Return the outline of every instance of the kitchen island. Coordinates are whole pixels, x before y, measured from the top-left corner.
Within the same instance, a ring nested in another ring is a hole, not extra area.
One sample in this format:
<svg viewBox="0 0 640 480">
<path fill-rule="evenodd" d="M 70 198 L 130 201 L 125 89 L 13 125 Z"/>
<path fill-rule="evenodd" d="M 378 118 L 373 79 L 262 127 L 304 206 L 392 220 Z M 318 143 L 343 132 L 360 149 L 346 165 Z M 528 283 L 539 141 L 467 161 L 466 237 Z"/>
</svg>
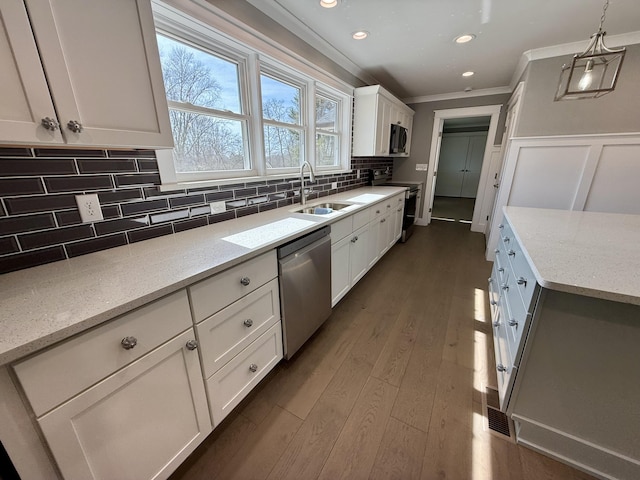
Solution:
<svg viewBox="0 0 640 480">
<path fill-rule="evenodd" d="M 515 422 L 518 442 L 602 478 L 619 479 L 640 479 L 640 340 L 640 216 L 601 213 L 506 207 L 490 286 L 497 370 L 501 407 Z"/>
</svg>

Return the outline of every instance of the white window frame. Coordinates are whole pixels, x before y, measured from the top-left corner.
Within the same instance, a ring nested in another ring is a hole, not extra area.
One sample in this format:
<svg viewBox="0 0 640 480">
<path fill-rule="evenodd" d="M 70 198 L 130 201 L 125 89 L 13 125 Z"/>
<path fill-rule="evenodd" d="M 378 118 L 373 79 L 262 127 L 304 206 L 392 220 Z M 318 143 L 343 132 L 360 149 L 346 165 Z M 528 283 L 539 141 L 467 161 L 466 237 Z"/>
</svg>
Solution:
<svg viewBox="0 0 640 480">
<path fill-rule="evenodd" d="M 237 63 L 239 68 L 242 109 L 246 109 L 241 115 L 212 109 L 213 115 L 236 120 L 242 120 L 247 130 L 245 148 L 248 152 L 251 170 L 233 171 L 199 172 L 192 174 L 177 174 L 174 167 L 172 150 L 156 150 L 163 191 L 229 183 L 241 183 L 274 178 L 284 178 L 297 175 L 300 167 L 267 169 L 266 164 L 263 133 L 265 125 L 301 129 L 304 147 L 301 162 L 307 160 L 318 174 L 341 173 L 350 171 L 351 157 L 350 153 L 353 88 L 291 52 L 283 52 L 283 47 L 262 38 L 255 32 L 248 33 L 246 26 L 221 15 L 214 7 L 193 7 L 187 14 L 158 0 L 153 0 L 154 19 L 159 33 Z M 301 89 L 301 126 L 263 119 L 260 80 L 261 73 Z M 315 101 L 316 93 L 336 101 L 338 105 L 339 166 L 315 166 L 316 150 Z M 174 102 L 169 101 L 170 109 Z"/>
</svg>

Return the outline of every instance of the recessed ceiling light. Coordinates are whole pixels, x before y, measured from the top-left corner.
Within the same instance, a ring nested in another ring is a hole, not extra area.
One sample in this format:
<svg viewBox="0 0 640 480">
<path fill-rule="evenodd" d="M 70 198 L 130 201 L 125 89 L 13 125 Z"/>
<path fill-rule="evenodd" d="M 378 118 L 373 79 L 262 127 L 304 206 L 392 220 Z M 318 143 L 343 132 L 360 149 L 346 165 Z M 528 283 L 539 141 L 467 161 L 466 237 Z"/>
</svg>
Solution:
<svg viewBox="0 0 640 480">
<path fill-rule="evenodd" d="M 338 3 L 338 0 L 320 0 L 320 5 L 325 8 L 331 8 L 335 7 Z"/>
<path fill-rule="evenodd" d="M 476 73 L 472 71 L 467 71 L 462 74 L 463 77 L 469 77 L 474 75 Z"/>
<path fill-rule="evenodd" d="M 469 42 L 476 38 L 477 37 L 473 34 L 464 34 L 455 38 L 455 42 L 459 44 L 461 44 Z"/>
<path fill-rule="evenodd" d="M 352 39 L 361 40 L 367 38 L 369 34 L 367 31 L 361 30 L 359 31 L 353 32 L 352 37 L 354 38 Z"/>
</svg>

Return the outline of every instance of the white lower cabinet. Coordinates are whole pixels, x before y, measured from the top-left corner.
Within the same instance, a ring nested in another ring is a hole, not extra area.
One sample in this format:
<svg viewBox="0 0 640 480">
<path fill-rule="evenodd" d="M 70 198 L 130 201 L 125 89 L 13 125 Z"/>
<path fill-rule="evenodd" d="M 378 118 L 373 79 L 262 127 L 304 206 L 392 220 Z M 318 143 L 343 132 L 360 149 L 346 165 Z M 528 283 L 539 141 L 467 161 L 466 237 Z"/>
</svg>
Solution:
<svg viewBox="0 0 640 480">
<path fill-rule="evenodd" d="M 203 373 L 208 393 L 211 416 L 214 426 L 218 425 L 251 390 L 283 357 L 282 327 L 281 323 L 276 251 L 272 250 L 193 285 L 189 289 L 195 326 L 199 342 Z"/>
<path fill-rule="evenodd" d="M 194 339 L 194 330 L 190 329 L 160 347 L 41 417 L 38 421 L 63 476 L 66 480 L 111 479 L 132 480 L 166 478 L 196 447 L 212 431 L 197 351 L 188 349 L 187 342 Z"/>
<path fill-rule="evenodd" d="M 331 284 L 332 307 L 348 292 L 351 286 L 350 265 L 350 257 L 351 239 L 348 235 L 331 246 L 331 262 L 332 266 L 331 275 L 332 286 Z"/>
<path fill-rule="evenodd" d="M 280 322 L 278 322 L 208 379 L 207 384 L 211 405 L 211 413 L 214 425 L 218 425 L 233 409 L 269 372 L 283 358 L 282 330 Z"/>
</svg>

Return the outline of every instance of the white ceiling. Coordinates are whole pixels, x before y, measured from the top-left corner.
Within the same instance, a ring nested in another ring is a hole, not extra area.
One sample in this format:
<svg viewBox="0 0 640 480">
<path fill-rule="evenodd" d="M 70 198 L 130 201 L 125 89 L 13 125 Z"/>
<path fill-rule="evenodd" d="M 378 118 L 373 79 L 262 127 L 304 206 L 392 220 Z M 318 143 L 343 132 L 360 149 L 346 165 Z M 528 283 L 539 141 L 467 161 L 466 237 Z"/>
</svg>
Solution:
<svg viewBox="0 0 640 480">
<path fill-rule="evenodd" d="M 348 70 L 371 83 L 380 83 L 401 98 L 419 100 L 463 96 L 465 88 L 471 87 L 474 93 L 503 93 L 509 90 L 523 53 L 533 49 L 535 58 L 579 52 L 584 48 L 590 35 L 597 30 L 604 2 L 600 0 L 339 0 L 338 6 L 330 9 L 322 8 L 317 0 L 246 0 Z M 604 27 L 608 33 L 606 45 L 614 46 L 627 42 L 640 43 L 640 0 L 611 0 Z M 453 39 L 464 32 L 477 35 L 475 41 L 462 45 L 456 44 Z M 367 39 L 357 42 L 351 38 L 351 33 L 362 28 L 370 33 Z M 544 48 L 574 42 L 581 44 L 548 50 Z M 461 74 L 468 70 L 476 72 L 474 76 L 464 79 Z"/>
</svg>

